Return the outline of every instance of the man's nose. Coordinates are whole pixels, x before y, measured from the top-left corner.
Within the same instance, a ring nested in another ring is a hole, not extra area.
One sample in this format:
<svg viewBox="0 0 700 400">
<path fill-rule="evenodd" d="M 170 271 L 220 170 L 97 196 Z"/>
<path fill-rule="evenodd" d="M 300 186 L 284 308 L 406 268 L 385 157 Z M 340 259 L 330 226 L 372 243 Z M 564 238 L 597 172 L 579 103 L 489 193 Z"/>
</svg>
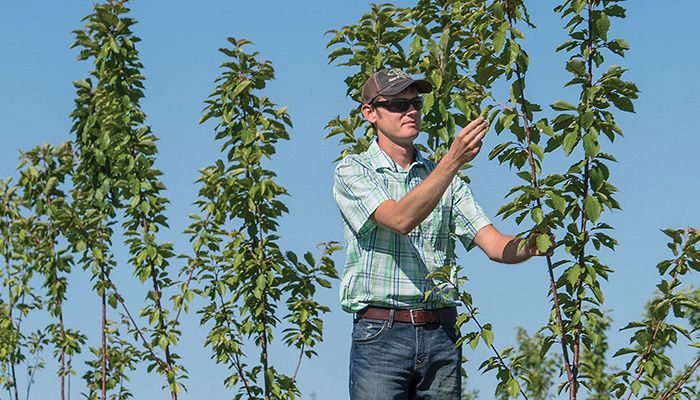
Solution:
<svg viewBox="0 0 700 400">
<path fill-rule="evenodd" d="M 408 111 L 407 109 L 406 114 L 408 114 L 412 112 L 416 113 L 420 113 L 420 111 L 411 103 L 409 106 Z"/>
</svg>

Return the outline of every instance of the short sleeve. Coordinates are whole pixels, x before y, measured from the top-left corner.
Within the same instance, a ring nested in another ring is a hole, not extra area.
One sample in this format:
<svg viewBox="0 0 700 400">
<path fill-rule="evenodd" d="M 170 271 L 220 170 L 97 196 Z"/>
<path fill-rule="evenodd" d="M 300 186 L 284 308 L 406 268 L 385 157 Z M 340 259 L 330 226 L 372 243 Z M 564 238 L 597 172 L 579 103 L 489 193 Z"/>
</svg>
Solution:
<svg viewBox="0 0 700 400">
<path fill-rule="evenodd" d="M 476 201 L 468 185 L 457 175 L 452 182 L 453 194 L 453 214 L 454 232 L 467 250 L 473 248 L 473 240 L 479 230 L 492 223 L 490 221 Z"/>
<path fill-rule="evenodd" d="M 371 216 L 380 204 L 391 199 L 389 192 L 376 171 L 362 163 L 353 156 L 348 156 L 339 163 L 335 170 L 333 192 L 337 204 L 344 219 L 351 229 L 357 236 L 362 237 L 377 226 Z"/>
</svg>

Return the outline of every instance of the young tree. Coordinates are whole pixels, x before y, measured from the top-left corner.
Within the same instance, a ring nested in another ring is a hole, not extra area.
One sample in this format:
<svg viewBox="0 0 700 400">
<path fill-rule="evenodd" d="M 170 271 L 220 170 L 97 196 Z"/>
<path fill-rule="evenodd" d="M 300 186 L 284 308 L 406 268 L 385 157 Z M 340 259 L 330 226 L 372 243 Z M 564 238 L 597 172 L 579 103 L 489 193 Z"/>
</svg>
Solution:
<svg viewBox="0 0 700 400">
<path fill-rule="evenodd" d="M 66 377 L 75 374 L 71 361 L 73 356 L 81 351 L 81 347 L 87 338 L 77 330 L 67 328 L 64 324 L 64 305 L 68 288 L 68 277 L 74 260 L 70 251 L 65 245 L 65 231 L 69 229 L 71 217 L 74 213 L 63 189 L 73 170 L 74 156 L 70 141 L 55 147 L 45 143 L 21 154 L 20 162 L 20 177 L 18 185 L 21 189 L 24 207 L 36 219 L 32 225 L 32 236 L 36 250 L 33 262 L 36 269 L 44 278 L 43 287 L 45 291 L 45 308 L 55 321 L 47 325 L 48 340 L 54 345 L 54 355 L 58 358 L 59 366 L 58 373 L 60 385 L 59 399 L 64 400 L 66 393 Z"/>
<path fill-rule="evenodd" d="M 0 182 L 0 252 L 2 256 L 2 266 L 0 273 L 2 280 L 2 291 L 0 295 L 0 356 L 0 380 L 10 399 L 19 400 L 18 375 L 17 369 L 27 360 L 30 340 L 21 325 L 31 311 L 41 308 L 41 298 L 32 286 L 31 281 L 36 271 L 32 262 L 33 244 L 31 236 L 32 217 L 22 215 L 23 203 L 17 186 L 11 184 L 11 177 Z"/>
<path fill-rule="evenodd" d="M 184 370 L 176 363 L 178 357 L 170 348 L 178 342 L 177 320 L 170 321 L 163 291 L 176 283 L 168 277 L 169 259 L 174 256 L 171 243 L 158 243 L 155 236 L 161 227 L 168 227 L 164 212 L 167 201 L 160 192 L 165 188 L 159 180 L 160 171 L 154 168 L 157 139 L 152 133 L 139 106 L 144 94 L 142 68 L 135 45 L 139 40 L 130 29 L 136 21 L 123 15 L 129 12 L 124 1 L 112 0 L 95 6 L 83 30 L 75 31 L 76 40 L 73 46 L 80 47 L 79 60 L 92 60 L 94 67 L 88 79 L 75 82 L 77 93 L 75 110 L 72 114 L 77 160 L 73 181 L 74 185 L 72 192 L 77 212 L 70 238 L 76 251 L 83 253 L 80 262 L 83 268 L 90 268 L 102 303 L 102 332 L 99 370 L 85 376 L 89 380 L 101 378 L 101 397 L 105 400 L 107 391 L 122 383 L 124 371 L 135 368 L 134 362 L 142 358 L 149 362 L 148 370 L 154 369 L 167 378 L 171 399 L 176 400 Z M 118 221 L 117 214 L 122 209 L 125 215 L 123 226 L 135 273 L 143 283 L 149 282 L 148 302 L 139 315 L 148 317 L 150 329 L 142 329 L 129 311 L 110 274 L 116 263 L 111 251 L 113 228 Z M 126 313 L 129 329 L 145 349 L 141 354 L 118 336 L 117 322 L 107 320 L 107 304 L 114 308 L 120 303 Z M 129 392 L 119 389 L 117 398 L 128 398 Z M 110 348 L 110 342 L 120 347 L 119 351 Z M 108 366 L 110 372 L 118 373 L 118 377 L 108 376 Z M 159 346 L 163 355 L 156 354 Z"/>
<path fill-rule="evenodd" d="M 520 235 L 534 240 L 542 252 L 551 246 L 550 231 L 562 232 L 557 243 L 557 257 L 547 257 L 552 312 L 541 345 L 545 358 L 553 343 L 558 343 L 561 370 L 567 380 L 558 388 L 567 390 L 569 399 L 576 399 L 582 386 L 594 398 L 607 398 L 615 383 L 605 357 L 608 345 L 604 332 L 609 323 L 603 309 L 604 296 L 599 282 L 613 271 L 597 256 L 602 248 L 616 249 L 617 241 L 606 232 L 613 228 L 600 219 L 604 211 L 620 208 L 614 196 L 617 190 L 609 181 L 613 155 L 602 151 L 601 138 L 606 137 L 611 141 L 622 134 L 612 109 L 633 113 L 632 101 L 638 97 L 635 83 L 622 80 L 625 68 L 605 64 L 605 52 L 623 57 L 629 45 L 621 38 L 608 38 L 612 18 L 625 18 L 625 10 L 617 0 L 566 0 L 554 9 L 565 19 L 569 39 L 556 50 L 572 52 L 565 68 L 574 76 L 565 86 L 580 86 L 578 105 L 560 99 L 550 106 L 558 114 L 551 120 L 535 116 L 543 109 L 526 96 L 526 78 L 530 59 L 521 44 L 524 27 L 535 28 L 522 0 L 498 0 L 487 2 L 425 0 L 408 9 L 389 4 L 373 5 L 357 24 L 331 31 L 329 60 L 343 66 L 355 66 L 360 70 L 347 78 L 348 94 L 358 101 L 362 84 L 371 72 L 386 67 L 397 67 L 426 77 L 436 85 L 435 95 L 426 95 L 424 107 L 428 152 L 437 161 L 451 140 L 447 133 L 477 114 L 487 114 L 497 133 L 509 132 L 509 139 L 495 147 L 489 157 L 509 166 L 525 183 L 509 190 L 510 201 L 498 211 L 505 218 L 514 216 L 517 223 L 531 225 Z M 511 349 L 498 352 L 494 347 L 495 355 L 481 365 L 486 370 L 497 368 L 499 381 L 496 392 L 502 396 L 539 396 L 531 391 L 523 391 L 517 377 L 527 359 L 521 356 L 506 358 Z M 329 137 L 340 135 L 343 155 L 364 151 L 372 138 L 371 127 L 362 121 L 356 109 L 346 118 L 338 116 L 328 123 Z M 493 343 L 493 334 L 488 326 L 475 321 L 471 296 L 460 293 L 468 312 L 461 315 L 459 322 L 474 320 L 480 330 L 467 333 L 463 339 L 475 347 L 481 337 L 488 346 Z M 542 176 L 545 155 L 558 149 L 567 157 L 580 157 L 564 172 Z M 455 288 L 460 286 L 460 279 L 453 276 L 449 268 L 431 277 Z M 506 81 L 510 90 L 504 102 L 490 91 L 496 81 Z M 620 392 L 634 383 L 635 395 L 640 386 L 631 379 L 615 386 Z M 456 26 L 463 27 L 457 36 L 451 30 Z M 693 363 L 685 372 L 692 372 L 697 368 Z M 677 381 L 682 383 L 687 374 L 681 374 Z M 472 94 L 465 102 L 464 92 Z"/>
<path fill-rule="evenodd" d="M 645 392 L 643 399 L 657 399 L 692 398 L 698 394 L 696 387 L 687 384 L 700 364 L 700 355 L 697 355 L 691 365 L 683 367 L 682 372 L 674 374 L 674 365 L 671 359 L 664 353 L 676 344 L 680 335 L 685 336 L 695 348 L 700 347 L 696 338 L 691 338 L 691 333 L 700 330 L 697 317 L 700 304 L 697 293 L 680 290 L 683 278 L 692 271 L 700 271 L 700 234 L 695 228 L 685 229 L 667 229 L 663 232 L 672 239 L 668 246 L 675 258 L 662 261 L 657 266 L 662 279 L 658 285 L 659 295 L 647 304 L 647 312 L 644 320 L 630 322 L 623 330 L 634 330 L 629 346 L 618 351 L 615 356 L 631 355 L 625 369 L 618 373 L 618 381 L 614 388 L 616 396 L 620 398 L 627 394 L 627 399 Z M 676 318 L 688 318 L 691 326 L 691 331 L 681 325 L 669 321 L 671 312 Z"/>
<path fill-rule="evenodd" d="M 285 107 L 279 108 L 268 97 L 257 95 L 275 75 L 271 62 L 259 60 L 257 52 L 247 52 L 245 48 L 250 42 L 244 39 L 228 38 L 230 48 L 219 49 L 228 59 L 222 64 L 223 74 L 216 80 L 217 86 L 207 101 L 200 123 L 215 118 L 215 138 L 223 142 L 224 158 L 201 170 L 199 199 L 195 202 L 200 210 L 188 230 L 193 244 L 193 254 L 190 258 L 187 273 L 194 273 L 202 288 L 197 291 L 210 303 L 201 308 L 202 324 L 212 325 L 205 343 L 213 350 L 215 362 L 227 365 L 233 372 L 226 380 L 226 385 L 239 388 L 234 398 L 267 399 L 295 398 L 299 394 L 296 379 L 302 357 L 315 355 L 314 346 L 321 341 L 323 324 L 321 314 L 329 311 L 328 307 L 317 302 L 314 297 L 318 286 L 331 287 L 328 279 L 337 277 L 331 254 L 340 248 L 333 242 L 322 244 L 323 252 L 321 260 L 315 260 L 310 251 L 304 254 L 303 261 L 292 251 L 285 252 L 279 247 L 276 233 L 280 217 L 288 210 L 281 199 L 288 191 L 274 181 L 275 172 L 264 168 L 263 162 L 276 153 L 275 144 L 280 140 L 289 140 L 287 129 L 292 124 Z M 299 362 L 291 375 L 280 373 L 271 363 L 271 343 L 285 321 L 281 332 L 285 345 L 297 349 Z M 285 315 L 281 318 L 277 311 L 284 301 Z"/>
</svg>

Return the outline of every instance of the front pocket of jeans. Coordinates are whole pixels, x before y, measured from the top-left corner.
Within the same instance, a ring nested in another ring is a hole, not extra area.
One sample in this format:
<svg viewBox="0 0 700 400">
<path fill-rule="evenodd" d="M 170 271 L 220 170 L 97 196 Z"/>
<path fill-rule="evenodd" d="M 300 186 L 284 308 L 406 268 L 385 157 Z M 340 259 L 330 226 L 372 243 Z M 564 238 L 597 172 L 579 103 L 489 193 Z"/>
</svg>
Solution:
<svg viewBox="0 0 700 400">
<path fill-rule="evenodd" d="M 366 343 L 374 341 L 381 337 L 387 328 L 387 321 L 360 319 L 355 324 L 353 328 L 352 337 L 353 342 L 358 343 Z"/>
</svg>

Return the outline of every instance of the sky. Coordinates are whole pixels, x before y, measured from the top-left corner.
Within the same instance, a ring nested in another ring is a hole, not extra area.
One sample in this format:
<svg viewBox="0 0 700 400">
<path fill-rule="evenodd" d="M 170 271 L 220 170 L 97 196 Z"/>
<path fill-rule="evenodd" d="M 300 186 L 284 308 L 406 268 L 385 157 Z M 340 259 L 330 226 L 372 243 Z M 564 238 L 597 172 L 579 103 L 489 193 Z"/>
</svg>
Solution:
<svg viewBox="0 0 700 400">
<path fill-rule="evenodd" d="M 178 253 L 190 252 L 185 230 L 196 198 L 198 170 L 221 156 L 210 124 L 198 125 L 199 116 L 223 60 L 217 49 L 226 45 L 226 37 L 249 38 L 262 58 L 272 61 L 277 74 L 264 93 L 279 105 L 287 105 L 294 124 L 290 141 L 278 144 L 278 154 L 268 164 L 292 195 L 285 200 L 290 212 L 280 220 L 280 246 L 301 253 L 314 249 L 317 243 L 334 240 L 343 242 L 340 216 L 331 194 L 333 162 L 340 150 L 335 139 L 324 140 L 326 122 L 356 106 L 345 94 L 344 78 L 354 70 L 327 64 L 326 31 L 356 22 L 369 8 L 369 2 L 293 1 L 132 1 L 130 15 L 138 21 L 133 31 L 143 40 L 137 44 L 146 77 L 146 96 L 141 105 L 155 134 L 160 137 L 157 167 L 161 169 L 171 203 L 167 212 L 171 229 L 160 238 L 173 242 Z M 629 69 L 626 78 L 635 82 L 641 91 L 635 114 L 615 114 L 626 136 L 612 144 L 603 141 L 603 149 L 616 155 L 619 162 L 611 167 L 611 180 L 618 188 L 622 210 L 604 214 L 603 219 L 616 228 L 612 235 L 620 242 L 616 252 L 602 251 L 598 256 L 616 271 L 604 286 L 606 306 L 614 320 L 609 338 L 613 350 L 625 345 L 628 336 L 616 332 L 629 321 L 638 318 L 659 279 L 654 265 L 671 256 L 660 228 L 700 227 L 699 131 L 697 125 L 700 85 L 696 74 L 699 57 L 695 17 L 700 11 L 700 3 L 688 0 L 670 2 L 626 2 L 627 20 L 613 20 L 613 33 L 627 40 L 632 46 L 626 58 L 613 61 Z M 81 19 L 91 12 L 92 1 L 39 1 L 30 2 L 4 1 L 0 21 L 0 177 L 14 175 L 20 149 L 28 149 L 44 141 L 55 145 L 71 138 L 70 129 L 74 95 L 72 81 L 86 78 L 90 64 L 76 61 L 72 30 L 82 28 Z M 497 348 L 514 344 L 515 327 L 524 327 L 531 333 L 546 323 L 549 309 L 546 265 L 541 258 L 513 266 L 496 265 L 477 250 L 459 253 L 481 321 L 493 323 Z M 299 381 L 304 399 L 346 399 L 352 316 L 343 312 L 338 305 L 338 280 L 331 289 L 321 291 L 319 300 L 332 308 L 324 321 L 324 342 L 317 347 L 318 357 L 302 362 Z M 576 102 L 576 92 L 563 89 L 566 55 L 553 53 L 558 44 L 566 40 L 562 22 L 552 10 L 553 2 L 531 2 L 529 10 L 538 29 L 526 31 L 525 48 L 531 59 L 527 93 L 531 99 L 544 106 L 560 99 Z M 228 371 L 210 361 L 210 351 L 202 346 L 206 332 L 193 311 L 183 319 L 183 337 L 177 350 L 190 373 L 182 399 L 231 398 L 234 393 L 222 384 Z M 518 182 L 512 172 L 485 157 L 494 146 L 506 139 L 491 131 L 485 140 L 485 147 L 469 171 L 475 197 L 500 230 L 511 234 L 523 229 L 495 216 L 508 190 Z M 71 276 L 65 322 L 90 336 L 89 345 L 98 346 L 99 300 L 90 289 L 89 274 L 77 267 Z M 478 365 L 489 355 L 481 346 L 476 351 L 466 348 L 469 388 L 479 390 L 483 399 L 491 398 L 495 384 L 494 375 L 477 372 Z M 165 398 L 161 376 L 147 375 L 143 367 L 131 376 L 130 387 L 136 399 Z M 55 364 L 48 350 L 45 371 L 39 373 L 31 390 L 31 399 L 57 398 Z M 115 278 L 133 310 L 140 308 L 145 292 L 123 261 Z M 271 358 L 281 371 L 292 372 L 296 355 L 276 345 Z M 72 379 L 71 397 L 76 400 L 84 390 L 81 361 L 77 360 L 78 377 Z M 687 362 L 690 353 L 682 342 L 677 363 Z M 340 273 L 344 255 L 342 251 L 333 258 Z M 114 253 L 123 257 L 126 250 L 118 243 Z M 687 283 L 700 284 L 698 276 L 689 276 Z M 29 323 L 37 327 L 47 322 L 38 318 Z"/>
</svg>

